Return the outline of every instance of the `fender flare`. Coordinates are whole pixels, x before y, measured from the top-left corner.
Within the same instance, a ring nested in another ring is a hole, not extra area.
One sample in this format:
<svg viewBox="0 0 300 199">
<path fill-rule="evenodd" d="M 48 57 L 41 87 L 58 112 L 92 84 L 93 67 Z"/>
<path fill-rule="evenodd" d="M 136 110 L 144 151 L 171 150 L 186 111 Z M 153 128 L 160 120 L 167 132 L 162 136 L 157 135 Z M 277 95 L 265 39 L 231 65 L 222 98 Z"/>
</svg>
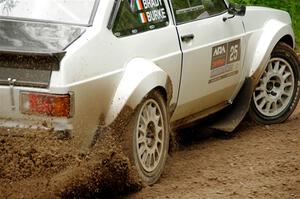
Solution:
<svg viewBox="0 0 300 199">
<path fill-rule="evenodd" d="M 247 52 L 253 52 L 246 58 L 245 63 L 250 66 L 250 69 L 248 77 L 250 77 L 257 83 L 262 74 L 266 67 L 269 59 L 273 50 L 276 46 L 279 41 L 284 37 L 288 35 L 294 39 L 294 34 L 291 26 L 287 24 L 277 20 L 272 19 L 266 23 L 259 38 L 255 37 L 250 38 L 248 47 Z M 256 46 L 251 45 L 251 43 L 256 43 Z"/>
<path fill-rule="evenodd" d="M 105 124 L 109 125 L 115 120 L 125 107 L 130 107 L 130 109 L 134 110 L 147 94 L 151 91 L 156 88 L 162 88 L 166 91 L 167 97 L 167 101 L 170 101 L 172 97 L 172 85 L 170 80 L 166 72 L 152 62 L 142 58 L 135 58 L 128 63 L 125 69 L 124 74 L 117 88 L 111 104 L 105 118 Z"/>
</svg>

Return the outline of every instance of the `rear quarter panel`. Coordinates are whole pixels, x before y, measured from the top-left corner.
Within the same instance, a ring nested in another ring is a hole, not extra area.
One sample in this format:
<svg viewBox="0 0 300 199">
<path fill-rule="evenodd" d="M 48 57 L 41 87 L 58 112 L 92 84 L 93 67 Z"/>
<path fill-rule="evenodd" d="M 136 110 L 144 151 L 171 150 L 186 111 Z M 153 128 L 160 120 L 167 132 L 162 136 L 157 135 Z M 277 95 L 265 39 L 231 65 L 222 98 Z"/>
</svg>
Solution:
<svg viewBox="0 0 300 199">
<path fill-rule="evenodd" d="M 127 37 L 116 37 L 107 27 L 113 5 L 113 1 L 101 1 L 93 26 L 88 28 L 85 34 L 68 48 L 66 56 L 62 62 L 62 66 L 61 71 L 53 73 L 51 81 L 51 92 L 58 93 L 64 92 L 64 88 L 74 93 L 75 114 L 72 122 L 73 126 L 74 137 L 78 138 L 80 146 L 84 148 L 90 144 L 99 125 L 108 126 L 117 118 L 123 108 L 127 105 L 133 109 L 142 99 L 146 95 L 145 91 L 149 92 L 152 87 L 161 86 L 160 81 L 156 81 L 164 71 L 166 75 L 172 82 L 172 99 L 171 103 L 176 103 L 179 86 L 181 67 L 181 55 L 175 26 L 172 24 L 170 12 L 169 14 L 170 24 L 166 27 L 132 35 Z M 150 84 L 148 79 L 150 74 L 152 78 Z M 148 85 L 149 90 L 145 89 L 145 85 Z M 143 61 L 133 61 L 135 60 L 145 60 Z M 156 67 L 161 69 L 160 72 Z M 158 71 L 161 73 L 153 73 Z"/>
</svg>

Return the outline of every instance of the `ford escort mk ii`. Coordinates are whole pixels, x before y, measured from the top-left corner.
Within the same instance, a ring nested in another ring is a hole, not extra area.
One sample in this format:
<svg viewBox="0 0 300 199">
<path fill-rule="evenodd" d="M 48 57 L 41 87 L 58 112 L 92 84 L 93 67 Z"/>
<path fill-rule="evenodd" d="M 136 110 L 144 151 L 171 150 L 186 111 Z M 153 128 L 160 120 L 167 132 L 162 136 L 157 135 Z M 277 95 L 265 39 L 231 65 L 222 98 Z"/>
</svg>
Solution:
<svg viewBox="0 0 300 199">
<path fill-rule="evenodd" d="M 45 0 L 9 0 L 0 2 L 0 119 L 0 127 L 35 128 L 51 128 L 54 132 L 66 134 L 84 150 L 88 149 L 103 130 L 109 128 L 113 129 L 123 137 L 124 150 L 143 181 L 148 184 L 154 184 L 161 174 L 166 160 L 171 130 L 187 125 L 225 109 L 226 117 L 219 117 L 210 127 L 231 133 L 238 125 L 247 113 L 258 123 L 269 124 L 284 122 L 294 110 L 299 100 L 299 62 L 294 51 L 295 41 L 289 14 L 283 11 L 268 8 L 239 6 L 223 0 Z"/>
</svg>

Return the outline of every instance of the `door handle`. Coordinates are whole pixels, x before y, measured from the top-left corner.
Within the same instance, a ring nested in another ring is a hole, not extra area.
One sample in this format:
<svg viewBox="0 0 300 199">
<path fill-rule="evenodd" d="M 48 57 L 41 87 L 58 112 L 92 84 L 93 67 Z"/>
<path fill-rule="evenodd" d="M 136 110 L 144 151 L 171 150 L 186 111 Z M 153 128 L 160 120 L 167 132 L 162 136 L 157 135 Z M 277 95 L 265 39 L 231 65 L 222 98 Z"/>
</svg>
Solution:
<svg viewBox="0 0 300 199">
<path fill-rule="evenodd" d="M 181 37 L 182 42 L 189 42 L 189 41 L 194 39 L 195 35 L 194 37 L 194 34 L 190 34 L 182 36 Z"/>
</svg>

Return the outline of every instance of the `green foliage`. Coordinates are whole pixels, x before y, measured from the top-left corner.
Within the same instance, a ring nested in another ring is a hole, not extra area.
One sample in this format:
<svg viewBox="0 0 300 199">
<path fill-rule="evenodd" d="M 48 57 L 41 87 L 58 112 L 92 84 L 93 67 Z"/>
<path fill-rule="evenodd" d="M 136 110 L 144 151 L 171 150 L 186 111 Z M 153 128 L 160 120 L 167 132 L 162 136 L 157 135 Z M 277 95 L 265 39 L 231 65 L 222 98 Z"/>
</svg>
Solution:
<svg viewBox="0 0 300 199">
<path fill-rule="evenodd" d="M 297 45 L 299 49 L 300 47 L 300 1 L 298 0 L 232 0 L 233 2 L 242 4 L 253 5 L 257 5 L 270 7 L 279 9 L 284 10 L 290 13 L 291 17 L 292 15 L 294 30 L 296 35 L 297 41 Z"/>
</svg>

